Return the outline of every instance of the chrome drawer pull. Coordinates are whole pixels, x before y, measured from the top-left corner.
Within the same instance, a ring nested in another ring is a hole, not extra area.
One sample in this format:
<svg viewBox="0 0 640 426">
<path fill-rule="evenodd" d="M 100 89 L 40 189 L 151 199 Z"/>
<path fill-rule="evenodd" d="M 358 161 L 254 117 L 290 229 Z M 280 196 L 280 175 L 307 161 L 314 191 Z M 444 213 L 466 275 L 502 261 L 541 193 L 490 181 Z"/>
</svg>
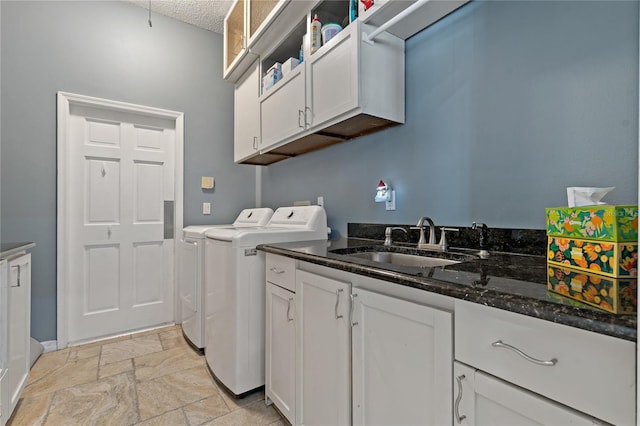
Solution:
<svg viewBox="0 0 640 426">
<path fill-rule="evenodd" d="M 335 315 L 335 319 L 338 319 L 343 318 L 343 315 L 338 315 L 338 309 L 340 297 L 340 293 L 343 292 L 343 289 L 338 289 L 336 292 L 336 302 L 334 307 Z"/>
<path fill-rule="evenodd" d="M 555 357 L 550 360 L 546 361 L 537 359 L 530 356 L 523 352 L 517 348 L 508 344 L 504 343 L 500 340 L 492 343 L 492 346 L 498 348 L 503 348 L 511 350 L 527 360 L 533 363 L 544 366 L 554 366 L 558 361 Z"/>
<path fill-rule="evenodd" d="M 288 301 L 287 314 L 286 312 L 287 320 L 288 322 L 293 321 L 294 318 L 292 318 L 290 317 L 290 313 L 291 305 L 294 299 L 293 298 L 289 298 Z"/>
<path fill-rule="evenodd" d="M 350 296 L 351 305 L 350 306 L 350 311 L 351 323 L 352 327 L 354 327 L 358 325 L 359 323 L 353 320 L 354 316 L 354 300 L 357 295 L 352 293 Z"/>
<path fill-rule="evenodd" d="M 460 403 L 462 399 L 463 391 L 462 380 L 465 379 L 465 374 L 458 376 L 457 375 L 456 379 L 458 387 L 458 394 L 455 401 L 454 406 L 454 413 L 457 423 L 461 424 L 462 420 L 466 419 L 466 415 L 460 415 L 459 412 Z"/>
<path fill-rule="evenodd" d="M 273 268 L 268 269 L 272 272 L 276 274 L 282 274 L 286 271 L 285 270 L 279 269 L 275 267 L 271 267 Z"/>
<path fill-rule="evenodd" d="M 16 285 L 11 285 L 11 287 L 20 287 L 21 285 L 21 265 L 14 265 L 16 266 L 12 266 L 12 267 L 17 269 L 17 274 Z"/>
</svg>

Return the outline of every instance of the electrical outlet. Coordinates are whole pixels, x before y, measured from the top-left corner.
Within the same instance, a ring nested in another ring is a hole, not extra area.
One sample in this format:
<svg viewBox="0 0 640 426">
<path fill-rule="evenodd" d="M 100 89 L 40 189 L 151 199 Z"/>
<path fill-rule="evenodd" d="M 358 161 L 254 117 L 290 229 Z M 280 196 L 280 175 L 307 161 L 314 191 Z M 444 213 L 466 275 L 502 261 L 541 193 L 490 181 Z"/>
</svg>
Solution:
<svg viewBox="0 0 640 426">
<path fill-rule="evenodd" d="M 322 196 L 318 196 L 317 199 L 317 205 L 321 207 L 324 207 L 324 197 Z"/>
<path fill-rule="evenodd" d="M 202 207 L 202 214 L 205 215 L 210 215 L 211 213 L 211 203 L 207 202 L 203 202 Z"/>
<path fill-rule="evenodd" d="M 396 209 L 395 190 L 391 190 L 391 195 L 390 200 L 386 201 L 385 203 L 385 207 L 387 211 L 395 211 Z"/>
</svg>

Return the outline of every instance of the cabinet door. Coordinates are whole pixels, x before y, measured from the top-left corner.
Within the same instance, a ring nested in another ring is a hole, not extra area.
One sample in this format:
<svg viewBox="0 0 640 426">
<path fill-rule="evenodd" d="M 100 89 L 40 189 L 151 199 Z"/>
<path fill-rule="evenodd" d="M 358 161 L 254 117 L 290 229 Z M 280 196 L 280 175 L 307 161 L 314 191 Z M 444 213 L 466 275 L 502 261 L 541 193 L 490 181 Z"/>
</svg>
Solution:
<svg viewBox="0 0 640 426">
<path fill-rule="evenodd" d="M 261 150 L 266 149 L 305 130 L 306 126 L 305 121 L 305 66 L 298 66 L 284 79 L 277 83 L 264 94 L 260 100 Z"/>
<path fill-rule="evenodd" d="M 353 420 L 355 425 L 378 424 L 411 425 L 443 425 L 452 423 L 451 380 L 453 356 L 452 337 L 452 313 L 359 289 L 353 289 L 354 304 L 352 337 L 353 369 Z"/>
<path fill-rule="evenodd" d="M 351 395 L 351 358 L 350 343 L 351 337 L 349 296 L 350 292 L 350 284 L 303 271 L 296 271 L 297 341 L 296 377 L 297 381 L 296 391 L 297 395 L 296 420 L 295 424 L 300 425 L 312 424 L 319 425 L 345 425 L 351 423 L 350 399 Z"/>
<path fill-rule="evenodd" d="M 246 45 L 245 26 L 245 0 L 236 0 L 227 15 L 224 22 L 224 68 L 226 72 L 245 52 Z"/>
<path fill-rule="evenodd" d="M 307 124 L 312 127 L 321 125 L 327 121 L 358 107 L 358 64 L 359 52 L 358 34 L 359 22 L 354 22 L 338 34 L 319 50 L 309 58 L 308 63 L 308 94 L 307 105 L 309 109 L 307 113 Z"/>
<path fill-rule="evenodd" d="M 603 424 L 595 419 L 545 398 L 455 361 L 454 372 L 454 379 L 456 383 L 456 391 L 454 406 L 454 425 L 489 425 L 493 426 L 532 425 L 584 425 Z"/>
<path fill-rule="evenodd" d="M 234 161 L 239 162 L 258 154 L 260 129 L 260 107 L 259 100 L 260 84 L 258 63 L 256 61 L 235 87 L 234 100 Z"/>
<path fill-rule="evenodd" d="M 267 22 L 269 16 L 276 7 L 282 0 L 249 0 L 248 17 L 248 35 L 249 43 L 253 39 L 263 23 Z"/>
<path fill-rule="evenodd" d="M 265 393 L 267 400 L 271 400 L 291 424 L 295 423 L 295 301 L 295 293 L 286 290 L 276 285 L 267 282 L 266 287 L 266 340 Z"/>
<path fill-rule="evenodd" d="M 8 373 L 10 402 L 9 413 L 13 411 L 27 382 L 30 366 L 30 314 L 31 254 L 26 254 L 9 261 L 9 334 L 8 338 L 9 344 L 9 354 Z"/>
<path fill-rule="evenodd" d="M 8 365 L 8 287 L 8 282 L 7 261 L 3 259 L 0 263 L 0 425 L 4 425 L 7 421 L 9 416 L 9 393 L 7 369 Z"/>
</svg>

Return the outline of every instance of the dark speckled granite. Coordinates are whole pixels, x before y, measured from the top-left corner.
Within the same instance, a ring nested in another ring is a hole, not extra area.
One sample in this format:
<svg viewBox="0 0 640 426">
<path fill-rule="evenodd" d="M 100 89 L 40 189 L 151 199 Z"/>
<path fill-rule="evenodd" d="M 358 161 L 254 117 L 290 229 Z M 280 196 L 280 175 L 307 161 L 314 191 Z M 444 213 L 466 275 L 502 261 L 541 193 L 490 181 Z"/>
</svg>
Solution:
<svg viewBox="0 0 640 426">
<path fill-rule="evenodd" d="M 494 228 L 488 227 L 488 246 L 490 251 L 536 255 L 545 255 L 547 238 L 545 230 Z M 386 226 L 394 226 L 401 227 L 407 230 L 408 234 L 398 231 L 394 231 L 392 236 L 394 242 L 402 243 L 417 244 L 419 237 L 419 230 L 410 228 L 416 224 L 410 225 L 405 224 L 399 225 L 354 223 L 348 223 L 348 237 L 353 238 L 378 240 L 383 241 Z M 450 248 L 479 248 L 480 235 L 478 230 L 474 230 L 470 227 L 445 226 L 449 228 L 457 228 L 460 232 L 447 232 L 447 238 Z M 446 225 L 436 224 L 436 242 L 440 240 L 440 228 Z M 424 235 L 428 238 L 429 233 L 428 228 Z"/>
<path fill-rule="evenodd" d="M 348 255 L 357 251 L 386 250 L 381 241 L 352 238 L 338 240 L 260 245 L 259 250 L 357 274 L 477 303 L 635 342 L 637 337 L 637 315 L 616 315 L 587 306 L 581 307 L 569 305 L 562 297 L 547 291 L 546 280 L 547 269 L 545 256 L 539 256 L 493 252 L 486 260 L 473 256 L 475 249 L 452 249 L 451 253 L 468 257 L 464 262 L 443 267 L 421 268 L 378 263 Z M 439 256 L 436 252 L 427 252 L 408 246 L 397 246 L 396 250 L 420 255 Z"/>
</svg>

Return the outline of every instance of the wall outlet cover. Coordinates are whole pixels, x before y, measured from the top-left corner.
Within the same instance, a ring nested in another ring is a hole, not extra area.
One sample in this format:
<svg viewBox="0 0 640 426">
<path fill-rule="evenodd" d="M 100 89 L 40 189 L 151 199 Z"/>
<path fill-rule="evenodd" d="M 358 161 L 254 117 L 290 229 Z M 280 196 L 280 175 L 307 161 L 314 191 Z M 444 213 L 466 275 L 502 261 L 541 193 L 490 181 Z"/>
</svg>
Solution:
<svg viewBox="0 0 640 426">
<path fill-rule="evenodd" d="M 395 194 L 395 190 L 391 190 L 391 195 L 390 200 L 386 201 L 385 203 L 385 207 L 387 211 L 395 211 L 396 209 L 396 203 Z"/>
<path fill-rule="evenodd" d="M 203 211 L 203 215 L 210 215 L 211 213 L 211 203 L 205 202 L 203 202 L 202 207 Z"/>
</svg>

